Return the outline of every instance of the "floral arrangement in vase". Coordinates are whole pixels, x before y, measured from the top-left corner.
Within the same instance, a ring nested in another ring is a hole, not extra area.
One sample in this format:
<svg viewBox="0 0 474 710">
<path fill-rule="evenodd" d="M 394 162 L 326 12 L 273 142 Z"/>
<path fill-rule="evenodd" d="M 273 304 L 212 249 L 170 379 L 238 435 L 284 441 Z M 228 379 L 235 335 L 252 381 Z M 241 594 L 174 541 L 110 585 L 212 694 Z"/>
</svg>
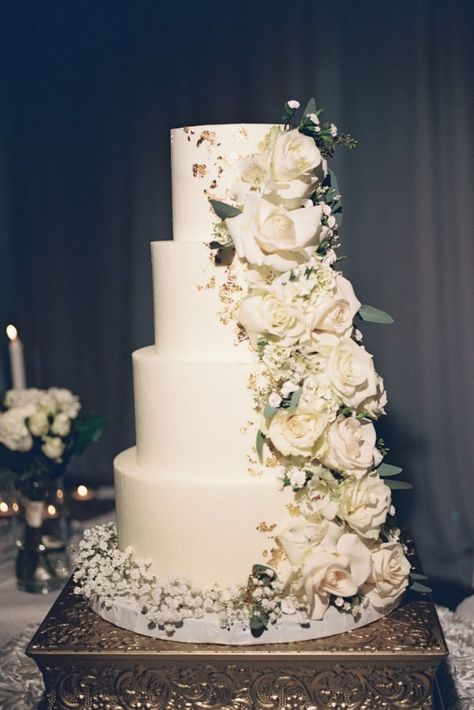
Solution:
<svg viewBox="0 0 474 710">
<path fill-rule="evenodd" d="M 82 415 L 80 399 L 67 389 L 53 387 L 46 390 L 34 388 L 9 390 L 5 395 L 0 416 L 0 489 L 12 485 L 20 492 L 25 529 L 24 541 L 20 543 L 17 561 L 17 576 L 20 587 L 32 591 L 47 591 L 58 586 L 57 561 L 52 562 L 53 553 L 57 558 L 60 547 L 57 541 L 50 545 L 49 555 L 42 532 L 48 496 L 58 480 L 64 473 L 71 458 L 82 454 L 87 447 L 100 439 L 104 426 L 103 417 Z M 61 566 L 62 574 L 70 573 L 64 561 Z"/>
</svg>

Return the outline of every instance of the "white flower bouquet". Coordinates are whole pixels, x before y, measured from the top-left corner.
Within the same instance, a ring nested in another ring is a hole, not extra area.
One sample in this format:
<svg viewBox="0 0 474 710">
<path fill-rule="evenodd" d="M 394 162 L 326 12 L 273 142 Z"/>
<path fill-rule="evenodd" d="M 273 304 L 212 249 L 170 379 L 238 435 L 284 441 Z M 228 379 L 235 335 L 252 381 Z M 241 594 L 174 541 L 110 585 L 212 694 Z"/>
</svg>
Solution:
<svg viewBox="0 0 474 710">
<path fill-rule="evenodd" d="M 80 455 L 91 444 L 98 441 L 104 428 L 103 417 L 82 415 L 79 398 L 68 390 L 60 388 L 52 388 L 45 390 L 31 388 L 23 390 L 9 390 L 4 397 L 4 407 L 0 414 L 0 488 L 13 484 L 25 498 L 35 501 L 42 501 L 52 482 L 62 475 L 71 457 Z"/>
</svg>

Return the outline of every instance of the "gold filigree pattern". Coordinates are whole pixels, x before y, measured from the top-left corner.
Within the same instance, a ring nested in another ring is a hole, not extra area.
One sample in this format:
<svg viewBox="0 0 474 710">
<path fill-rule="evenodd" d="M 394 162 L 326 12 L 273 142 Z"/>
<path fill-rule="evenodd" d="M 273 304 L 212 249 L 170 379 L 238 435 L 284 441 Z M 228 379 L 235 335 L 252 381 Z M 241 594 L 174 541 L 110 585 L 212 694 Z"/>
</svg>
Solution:
<svg viewBox="0 0 474 710">
<path fill-rule="evenodd" d="M 234 710 L 309 710 L 344 708 L 348 710 L 383 710 L 392 708 L 425 710 L 432 707 L 432 681 L 437 666 L 447 652 L 435 610 L 430 601 L 408 600 L 388 617 L 346 634 L 306 642 L 237 647 L 206 644 L 188 644 L 142 636 L 113 626 L 96 615 L 82 598 L 75 595 L 70 581 L 30 643 L 27 652 L 38 664 L 44 675 L 49 710 L 130 710 L 142 707 L 151 710 L 190 710 L 194 708 Z"/>
</svg>

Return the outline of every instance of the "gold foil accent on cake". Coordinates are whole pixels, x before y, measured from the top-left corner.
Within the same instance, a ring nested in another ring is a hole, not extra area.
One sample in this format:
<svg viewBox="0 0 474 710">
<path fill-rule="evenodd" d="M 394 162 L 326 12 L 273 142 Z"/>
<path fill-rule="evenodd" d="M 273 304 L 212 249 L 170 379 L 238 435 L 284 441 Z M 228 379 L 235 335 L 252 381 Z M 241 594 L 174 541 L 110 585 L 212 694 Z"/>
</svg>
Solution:
<svg viewBox="0 0 474 710">
<path fill-rule="evenodd" d="M 275 454 L 273 454 L 265 460 L 265 464 L 268 468 L 272 468 L 273 469 L 278 467 L 279 466 L 279 462 Z"/>
<path fill-rule="evenodd" d="M 207 130 L 206 130 L 201 133 L 201 134 L 199 138 L 196 143 L 196 147 L 199 147 L 204 141 L 208 141 L 210 145 L 214 145 L 216 141 L 216 137 L 215 132 Z"/>
<path fill-rule="evenodd" d="M 211 289 L 215 288 L 216 284 L 216 278 L 215 276 L 211 276 L 209 280 L 206 284 L 198 285 L 197 288 L 198 291 L 201 291 L 205 289 Z"/>
<path fill-rule="evenodd" d="M 188 142 L 191 142 L 191 136 L 195 133 L 192 129 L 188 127 L 184 127 L 182 131 L 186 134 Z"/>
<path fill-rule="evenodd" d="M 194 163 L 192 167 L 193 175 L 195 177 L 203 177 L 206 175 L 207 169 L 205 164 L 202 164 Z"/>
<path fill-rule="evenodd" d="M 271 532 L 276 528 L 277 524 L 275 522 L 274 524 L 270 524 L 264 521 L 263 521 L 257 525 L 256 529 L 260 532 L 264 533 Z"/>
<path fill-rule="evenodd" d="M 274 540 L 277 547 L 271 549 L 272 556 L 268 561 L 268 565 L 271 567 L 277 567 L 279 563 L 283 561 L 287 556 L 282 544 L 278 538 Z"/>
<path fill-rule="evenodd" d="M 241 324 L 237 323 L 236 326 L 236 341 L 235 345 L 237 346 L 241 343 L 249 340 L 248 335 L 245 329 Z"/>
<path fill-rule="evenodd" d="M 245 434 L 249 429 L 254 427 L 255 423 L 254 421 L 249 420 L 241 427 L 240 432 L 243 434 Z"/>
<path fill-rule="evenodd" d="M 298 505 L 290 503 L 288 503 L 286 507 L 290 516 L 294 517 L 298 517 L 301 515 L 301 511 Z"/>
<path fill-rule="evenodd" d="M 219 290 L 219 297 L 224 306 L 224 307 L 218 314 L 220 322 L 224 325 L 226 325 L 232 320 L 239 305 L 239 301 L 236 297 L 236 294 L 241 293 L 243 289 L 237 282 L 237 276 L 233 264 L 231 263 L 226 267 L 225 274 L 225 280 Z"/>
<path fill-rule="evenodd" d="M 248 381 L 247 388 L 253 390 L 257 389 L 256 388 L 257 378 L 255 373 L 251 373 L 249 376 Z"/>
<path fill-rule="evenodd" d="M 233 143 L 238 143 L 247 142 L 248 140 L 248 131 L 246 127 L 245 126 L 241 126 L 238 130 L 232 137 L 232 139 L 231 139 Z"/>
</svg>

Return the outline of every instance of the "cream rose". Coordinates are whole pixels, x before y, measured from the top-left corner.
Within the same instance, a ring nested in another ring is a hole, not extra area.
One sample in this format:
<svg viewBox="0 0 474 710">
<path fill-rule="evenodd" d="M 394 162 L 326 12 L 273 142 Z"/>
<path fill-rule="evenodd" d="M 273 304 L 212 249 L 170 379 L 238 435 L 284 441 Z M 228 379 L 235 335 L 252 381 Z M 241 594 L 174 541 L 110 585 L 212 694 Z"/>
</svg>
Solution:
<svg viewBox="0 0 474 710">
<path fill-rule="evenodd" d="M 277 340 L 284 346 L 291 346 L 303 339 L 307 334 L 307 328 L 305 320 L 297 309 L 280 298 L 270 288 L 260 291 L 251 290 L 242 300 L 236 315 L 237 320 L 245 329 L 254 348 L 256 348 L 258 340 L 263 337 L 270 340 Z"/>
<path fill-rule="evenodd" d="M 59 460 L 64 450 L 64 444 L 60 437 L 46 437 L 42 445 L 41 449 L 44 455 L 48 458 L 54 460 Z"/>
<path fill-rule="evenodd" d="M 316 144 L 312 138 L 301 133 L 296 129 L 279 134 L 274 141 L 265 157 L 268 172 L 274 183 L 275 190 L 279 198 L 286 200 L 301 200 L 310 195 L 316 182 L 324 177 L 327 167 Z"/>
<path fill-rule="evenodd" d="M 313 522 L 322 518 L 333 520 L 338 513 L 339 506 L 338 497 L 338 486 L 336 480 L 330 471 L 321 466 L 318 471 L 313 473 L 313 476 L 302 491 L 296 496 L 301 513 L 309 520 Z"/>
<path fill-rule="evenodd" d="M 327 426 L 328 420 L 326 415 L 306 406 L 301 406 L 291 413 L 284 409 L 279 409 L 271 419 L 267 429 L 268 435 L 275 447 L 285 456 L 290 455 L 308 457 L 312 455 L 316 443 Z"/>
<path fill-rule="evenodd" d="M 358 407 L 358 411 L 363 412 L 373 419 L 376 419 L 385 413 L 385 407 L 387 403 L 387 395 L 382 377 L 377 374 L 377 390 L 376 395 L 362 401 Z"/>
<path fill-rule="evenodd" d="M 63 412 L 59 412 L 55 417 L 51 429 L 52 433 L 60 436 L 65 437 L 69 435 L 71 426 L 69 417 Z"/>
<path fill-rule="evenodd" d="M 340 528 L 334 523 L 330 523 L 323 521 L 318 524 L 299 523 L 288 527 L 278 535 L 278 539 L 282 544 L 290 564 L 295 568 L 300 566 L 305 556 L 310 548 L 320 544 L 328 537 L 334 540 L 333 544 L 336 544 L 340 536 Z"/>
<path fill-rule="evenodd" d="M 257 266 L 268 265 L 281 272 L 290 270 L 298 264 L 306 262 L 313 251 L 312 247 L 317 246 L 324 238 L 328 229 L 321 224 L 322 209 L 320 205 L 296 209 L 288 211 L 281 206 L 277 207 L 254 193 L 246 197 L 242 213 L 225 221 L 232 237 L 238 256 Z"/>
<path fill-rule="evenodd" d="M 31 433 L 35 436 L 44 436 L 48 431 L 49 427 L 49 423 L 47 415 L 44 411 L 39 410 L 32 415 L 28 420 L 28 427 Z"/>
<path fill-rule="evenodd" d="M 374 368 L 372 356 L 366 350 L 351 339 L 346 339 L 338 342 L 331 351 L 328 358 L 326 372 L 334 390 L 345 404 L 352 407 L 356 407 L 363 401 L 377 394 L 377 375 Z"/>
<path fill-rule="evenodd" d="M 317 300 L 312 315 L 311 330 L 326 331 L 336 334 L 340 336 L 348 332 L 353 326 L 353 320 L 361 305 L 354 293 L 351 283 L 339 273 L 336 278 L 336 288 L 334 294 L 322 294 Z"/>
<path fill-rule="evenodd" d="M 29 431 L 26 425 L 26 420 L 35 414 L 36 408 L 34 404 L 26 404 L 21 406 L 17 406 L 0 414 L 0 442 L 9 449 L 15 451 L 29 451 L 33 444 L 33 440 Z"/>
<path fill-rule="evenodd" d="M 345 520 L 350 527 L 363 538 L 372 539 L 377 539 L 381 528 L 385 521 L 391 504 L 391 492 L 389 488 L 376 473 L 357 479 L 352 477 L 345 480 L 339 487 L 340 497 L 338 516 Z"/>
<path fill-rule="evenodd" d="M 400 544 L 396 542 L 388 542 L 380 545 L 380 547 L 372 552 L 371 567 L 371 574 L 363 590 L 371 604 L 377 609 L 383 609 L 395 603 L 408 586 L 408 577 L 411 567 Z"/>
<path fill-rule="evenodd" d="M 380 452 L 375 448 L 376 440 L 376 433 L 372 422 L 366 419 L 360 420 L 352 416 L 348 418 L 340 414 L 328 428 L 323 441 L 316 454 L 319 460 L 327 467 L 359 478 L 380 463 L 382 459 Z"/>
<path fill-rule="evenodd" d="M 346 597 L 354 595 L 367 579 L 370 573 L 370 553 L 368 549 L 355 534 L 342 534 L 333 551 L 326 550 L 323 546 L 318 546 L 310 550 L 304 559 L 302 569 L 302 584 L 310 605 L 309 613 L 312 619 L 322 619 L 328 607 L 331 594 L 342 597 Z"/>
</svg>

